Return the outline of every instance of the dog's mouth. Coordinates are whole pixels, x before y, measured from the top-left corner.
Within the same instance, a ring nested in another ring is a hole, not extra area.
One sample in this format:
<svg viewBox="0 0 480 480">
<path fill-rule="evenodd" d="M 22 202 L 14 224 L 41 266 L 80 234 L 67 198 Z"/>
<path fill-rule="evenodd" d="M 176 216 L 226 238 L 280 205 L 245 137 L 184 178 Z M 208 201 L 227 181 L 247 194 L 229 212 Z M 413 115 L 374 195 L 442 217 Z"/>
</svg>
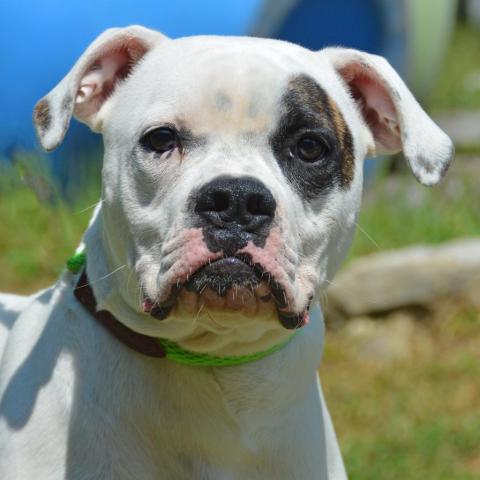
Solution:
<svg viewBox="0 0 480 480">
<path fill-rule="evenodd" d="M 205 307 L 209 310 L 225 312 L 241 312 L 251 315 L 255 315 L 262 311 L 274 309 L 282 326 L 288 329 L 297 329 L 308 323 L 308 304 L 302 312 L 293 312 L 284 287 L 268 272 L 261 265 L 253 263 L 249 255 L 239 255 L 221 258 L 207 263 L 194 272 L 185 282 L 172 285 L 168 294 L 163 300 L 155 302 L 147 298 L 143 304 L 143 310 L 157 319 L 162 320 L 166 319 L 178 303 L 186 304 L 192 314 Z"/>
</svg>

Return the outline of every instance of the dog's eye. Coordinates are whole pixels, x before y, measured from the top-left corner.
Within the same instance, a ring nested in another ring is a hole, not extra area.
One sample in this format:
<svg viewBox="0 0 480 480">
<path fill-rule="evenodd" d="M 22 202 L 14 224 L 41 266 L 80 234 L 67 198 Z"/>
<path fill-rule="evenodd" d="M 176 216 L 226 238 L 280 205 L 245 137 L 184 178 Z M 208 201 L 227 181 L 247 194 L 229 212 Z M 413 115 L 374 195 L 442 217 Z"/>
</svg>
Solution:
<svg viewBox="0 0 480 480">
<path fill-rule="evenodd" d="M 159 127 L 148 132 L 143 136 L 141 140 L 141 144 L 146 148 L 154 151 L 158 153 L 164 153 L 175 149 L 178 145 L 178 140 L 176 131 L 172 128 L 168 127 Z"/>
<path fill-rule="evenodd" d="M 328 154 L 329 150 L 328 146 L 324 140 L 316 136 L 308 135 L 304 135 L 297 141 L 295 149 L 297 157 L 301 160 L 308 163 L 313 163 L 319 160 Z"/>
</svg>

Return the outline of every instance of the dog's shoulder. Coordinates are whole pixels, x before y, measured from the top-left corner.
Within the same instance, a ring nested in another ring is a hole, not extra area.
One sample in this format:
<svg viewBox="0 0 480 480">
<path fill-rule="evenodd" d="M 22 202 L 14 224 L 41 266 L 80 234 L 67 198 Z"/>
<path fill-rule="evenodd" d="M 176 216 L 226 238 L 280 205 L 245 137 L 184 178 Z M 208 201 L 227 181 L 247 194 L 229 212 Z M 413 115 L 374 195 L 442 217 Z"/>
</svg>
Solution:
<svg viewBox="0 0 480 480">
<path fill-rule="evenodd" d="M 38 292 L 37 294 L 29 295 L 20 295 L 5 293 L 0 293 L 0 360 L 1 358 L 11 332 L 13 329 L 19 316 L 21 316 L 23 312 L 27 311 L 29 306 L 35 300 L 36 296 L 43 292 Z"/>
<path fill-rule="evenodd" d="M 61 278 L 57 283 L 50 287 L 28 296 L 5 294 L 0 294 L 0 370 L 2 379 L 13 368 L 19 367 L 21 363 L 33 355 L 37 355 L 50 350 L 60 348 L 69 332 L 69 326 L 75 322 L 69 321 L 82 315 L 82 309 L 74 300 L 71 287 Z"/>
</svg>

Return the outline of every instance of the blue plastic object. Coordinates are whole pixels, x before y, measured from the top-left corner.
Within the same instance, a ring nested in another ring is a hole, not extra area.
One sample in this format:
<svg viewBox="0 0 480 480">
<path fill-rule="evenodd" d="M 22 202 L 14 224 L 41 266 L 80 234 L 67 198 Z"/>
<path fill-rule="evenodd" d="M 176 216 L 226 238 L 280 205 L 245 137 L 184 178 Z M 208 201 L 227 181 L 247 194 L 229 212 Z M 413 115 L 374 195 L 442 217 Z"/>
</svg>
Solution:
<svg viewBox="0 0 480 480">
<path fill-rule="evenodd" d="M 381 8 L 378 1 L 338 0 L 306 0 L 299 3 L 292 11 L 278 33 L 278 38 L 287 39 L 295 43 L 299 43 L 308 48 L 318 49 L 324 46 L 335 45 L 349 46 L 372 52 L 380 52 L 383 38 L 383 21 Z"/>
<path fill-rule="evenodd" d="M 0 90 L 0 154 L 6 156 L 17 147 L 34 148 L 36 141 L 31 120 L 33 107 L 36 101 L 49 91 L 68 71 L 91 41 L 104 30 L 110 27 L 140 24 L 159 30 L 172 37 L 197 34 L 221 34 L 240 35 L 245 33 L 261 4 L 261 0 L 240 0 L 236 1 L 208 0 L 197 1 L 187 0 L 166 1 L 162 0 L 140 0 L 133 2 L 124 0 L 88 2 L 80 0 L 51 0 L 23 2 L 12 0 L 1 0 L 0 5 Z M 86 149 L 97 143 L 84 127 L 75 125 L 65 141 L 67 145 L 61 153 L 71 152 L 80 145 Z M 75 147 L 67 148 L 74 141 Z"/>
</svg>

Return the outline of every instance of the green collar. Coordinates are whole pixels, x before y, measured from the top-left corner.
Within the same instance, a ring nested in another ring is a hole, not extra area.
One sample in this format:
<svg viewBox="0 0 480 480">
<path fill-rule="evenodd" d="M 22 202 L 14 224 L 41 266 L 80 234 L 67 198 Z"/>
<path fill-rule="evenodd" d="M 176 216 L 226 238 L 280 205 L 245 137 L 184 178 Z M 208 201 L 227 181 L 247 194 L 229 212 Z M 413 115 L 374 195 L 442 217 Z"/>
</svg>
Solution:
<svg viewBox="0 0 480 480">
<path fill-rule="evenodd" d="M 297 332 L 293 333 L 288 339 L 275 345 L 268 349 L 246 355 L 232 356 L 219 356 L 189 351 L 181 347 L 176 343 L 166 339 L 150 337 L 131 330 L 119 321 L 109 311 L 97 311 L 95 298 L 87 278 L 85 269 L 86 263 L 86 255 L 83 251 L 75 254 L 67 260 L 67 269 L 74 274 L 82 272 L 74 291 L 77 300 L 108 330 L 116 337 L 130 348 L 144 355 L 160 358 L 166 358 L 179 363 L 190 365 L 215 367 L 240 365 L 261 359 L 278 351 L 289 343 Z"/>
<path fill-rule="evenodd" d="M 279 343 L 268 349 L 257 352 L 251 354 L 235 356 L 217 356 L 204 353 L 199 353 L 186 350 L 175 343 L 165 339 L 157 339 L 166 351 L 165 357 L 178 363 L 200 366 L 212 366 L 216 367 L 225 366 L 233 366 L 240 365 L 261 359 L 276 352 L 288 344 L 295 334 L 294 332 L 286 341 Z"/>
</svg>

